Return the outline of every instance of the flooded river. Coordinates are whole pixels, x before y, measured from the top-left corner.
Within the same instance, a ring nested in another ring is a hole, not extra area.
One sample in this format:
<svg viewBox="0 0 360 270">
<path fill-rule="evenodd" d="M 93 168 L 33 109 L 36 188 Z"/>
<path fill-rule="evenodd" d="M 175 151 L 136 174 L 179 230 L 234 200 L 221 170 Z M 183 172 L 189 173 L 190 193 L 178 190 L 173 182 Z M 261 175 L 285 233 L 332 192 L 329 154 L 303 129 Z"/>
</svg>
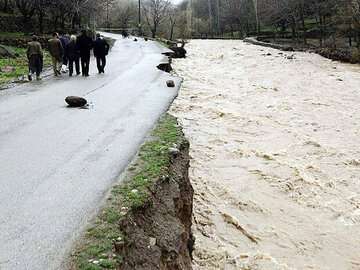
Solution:
<svg viewBox="0 0 360 270">
<path fill-rule="evenodd" d="M 183 86 L 170 112 L 178 117 L 191 144 L 191 161 L 190 176 L 195 190 L 194 223 L 196 242 L 194 269 L 204 270 L 221 269 L 227 270 L 238 269 L 254 270 L 293 269 L 301 270 L 316 269 L 334 269 L 339 270 L 360 269 L 360 66 L 336 63 L 315 54 L 282 52 L 276 50 L 247 44 L 240 41 L 210 41 L 198 40 L 187 45 L 188 58 L 174 61 L 174 67 L 177 73 L 184 78 Z"/>
</svg>

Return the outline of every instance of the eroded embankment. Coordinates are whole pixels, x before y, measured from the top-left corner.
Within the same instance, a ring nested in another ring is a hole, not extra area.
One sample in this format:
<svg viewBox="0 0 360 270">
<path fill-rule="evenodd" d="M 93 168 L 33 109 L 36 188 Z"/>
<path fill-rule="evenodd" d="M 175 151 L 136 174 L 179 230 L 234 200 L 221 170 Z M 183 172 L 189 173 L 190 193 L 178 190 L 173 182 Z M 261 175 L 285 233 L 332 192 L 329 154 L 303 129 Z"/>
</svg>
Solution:
<svg viewBox="0 0 360 270">
<path fill-rule="evenodd" d="M 145 269 L 149 270 L 154 269 L 191 269 L 191 256 L 193 241 L 191 230 L 193 195 L 193 190 L 188 177 L 189 157 L 189 143 L 185 138 L 175 118 L 169 115 L 165 115 L 153 131 L 148 141 L 143 144 L 136 158 L 122 178 L 124 183 L 114 187 L 106 205 L 93 226 L 89 229 L 73 255 L 71 269 Z"/>
</svg>

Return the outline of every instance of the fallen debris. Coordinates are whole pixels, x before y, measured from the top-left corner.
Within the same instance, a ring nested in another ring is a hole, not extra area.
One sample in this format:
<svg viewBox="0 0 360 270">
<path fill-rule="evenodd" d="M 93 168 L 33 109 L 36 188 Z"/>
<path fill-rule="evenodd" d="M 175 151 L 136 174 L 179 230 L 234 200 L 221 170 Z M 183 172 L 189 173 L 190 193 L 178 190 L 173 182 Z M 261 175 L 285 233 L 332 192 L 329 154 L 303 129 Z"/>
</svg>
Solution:
<svg viewBox="0 0 360 270">
<path fill-rule="evenodd" d="M 245 229 L 243 227 L 239 222 L 237 219 L 232 216 L 225 213 L 222 213 L 222 215 L 224 219 L 225 222 L 232 225 L 237 229 L 243 233 L 248 239 L 252 241 L 252 242 L 257 244 L 259 239 L 256 237 L 252 235 Z"/>
<path fill-rule="evenodd" d="M 295 55 L 293 54 L 291 55 L 290 55 L 286 57 L 288 60 L 292 60 L 295 59 Z"/>
<path fill-rule="evenodd" d="M 187 51 L 182 47 L 171 47 L 170 49 L 175 52 L 170 56 L 173 58 L 185 58 L 186 56 Z"/>
<path fill-rule="evenodd" d="M 173 70 L 170 63 L 160 63 L 157 67 L 158 69 L 163 71 L 169 73 Z"/>
<path fill-rule="evenodd" d="M 171 87 L 171 88 L 175 87 L 175 82 L 173 80 L 169 80 L 166 82 L 167 86 L 167 87 Z"/>
<path fill-rule="evenodd" d="M 87 105 L 87 100 L 81 97 L 75 96 L 69 96 L 65 98 L 65 102 L 70 106 L 68 107 L 85 107 L 83 106 Z"/>
<path fill-rule="evenodd" d="M 181 41 L 181 46 L 178 46 L 178 43 L 173 44 L 170 48 L 170 50 L 172 51 L 163 53 L 165 55 L 171 58 L 186 58 L 186 54 L 187 52 L 184 47 L 185 47 L 185 41 Z"/>
</svg>

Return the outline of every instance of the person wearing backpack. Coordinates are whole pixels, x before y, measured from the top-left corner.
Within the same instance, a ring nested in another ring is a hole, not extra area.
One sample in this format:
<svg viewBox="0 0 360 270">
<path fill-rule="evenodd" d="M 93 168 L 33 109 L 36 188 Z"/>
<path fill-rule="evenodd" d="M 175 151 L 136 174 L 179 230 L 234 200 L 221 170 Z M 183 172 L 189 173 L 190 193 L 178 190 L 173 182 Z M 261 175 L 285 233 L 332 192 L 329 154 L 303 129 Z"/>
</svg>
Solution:
<svg viewBox="0 0 360 270">
<path fill-rule="evenodd" d="M 98 33 L 97 32 L 96 39 L 94 42 L 94 55 L 96 58 L 98 71 L 99 73 L 100 74 L 105 72 L 106 61 L 106 57 L 108 54 L 110 47 L 106 40 L 102 38 L 100 34 Z"/>
</svg>

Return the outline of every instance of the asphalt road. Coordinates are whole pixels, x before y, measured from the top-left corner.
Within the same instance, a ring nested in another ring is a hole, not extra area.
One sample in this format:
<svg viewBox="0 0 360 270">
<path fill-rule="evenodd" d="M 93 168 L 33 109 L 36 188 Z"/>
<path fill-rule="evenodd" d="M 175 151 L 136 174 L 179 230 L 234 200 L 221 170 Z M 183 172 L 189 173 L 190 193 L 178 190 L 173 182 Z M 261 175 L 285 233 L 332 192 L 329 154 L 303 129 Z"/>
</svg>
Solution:
<svg viewBox="0 0 360 270">
<path fill-rule="evenodd" d="M 93 58 L 89 78 L 79 77 L 68 78 L 67 74 L 60 78 L 51 78 L 31 83 L 0 92 L 0 270 L 43 270 L 60 269 L 63 259 L 86 224 L 94 215 L 105 195 L 136 152 L 138 148 L 159 117 L 167 108 L 177 94 L 177 88 L 167 88 L 165 83 L 170 75 L 156 69 L 156 65 L 165 59 L 161 53 L 164 49 L 154 42 L 140 40 L 136 43 L 130 39 L 123 39 L 116 35 L 110 35 L 117 40 L 108 58 L 108 64 L 105 75 L 97 75 Z M 89 109 L 75 109 L 67 108 L 63 98 L 69 95 L 84 96 L 90 103 Z M 178 85 L 180 79 L 175 79 Z"/>
</svg>

